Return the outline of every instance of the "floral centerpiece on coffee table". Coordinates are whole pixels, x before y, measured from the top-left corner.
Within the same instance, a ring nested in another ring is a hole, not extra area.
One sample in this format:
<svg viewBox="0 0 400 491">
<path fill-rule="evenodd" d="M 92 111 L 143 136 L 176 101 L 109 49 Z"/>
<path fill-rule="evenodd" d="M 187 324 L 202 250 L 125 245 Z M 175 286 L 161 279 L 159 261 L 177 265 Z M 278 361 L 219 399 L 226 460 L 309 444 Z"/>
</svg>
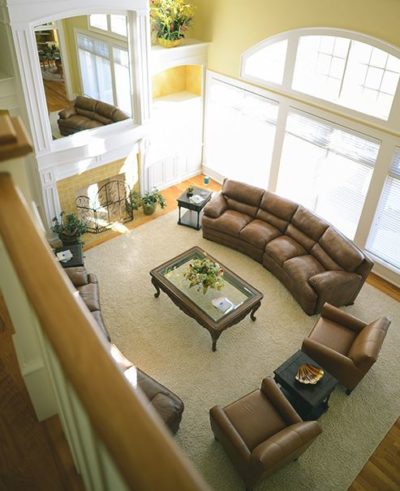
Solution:
<svg viewBox="0 0 400 491">
<path fill-rule="evenodd" d="M 202 289 L 204 295 L 207 293 L 208 288 L 212 288 L 220 291 L 224 285 L 223 270 L 219 264 L 207 258 L 202 259 L 194 259 L 189 265 L 187 269 L 184 273 L 184 277 L 189 281 L 189 287 L 198 287 L 198 290 Z"/>
<path fill-rule="evenodd" d="M 194 12 L 194 8 L 191 4 L 184 0 L 151 0 L 150 8 L 150 12 L 153 30 L 156 32 L 159 44 L 165 47 L 172 47 L 178 45 L 181 41 L 192 22 Z"/>
</svg>

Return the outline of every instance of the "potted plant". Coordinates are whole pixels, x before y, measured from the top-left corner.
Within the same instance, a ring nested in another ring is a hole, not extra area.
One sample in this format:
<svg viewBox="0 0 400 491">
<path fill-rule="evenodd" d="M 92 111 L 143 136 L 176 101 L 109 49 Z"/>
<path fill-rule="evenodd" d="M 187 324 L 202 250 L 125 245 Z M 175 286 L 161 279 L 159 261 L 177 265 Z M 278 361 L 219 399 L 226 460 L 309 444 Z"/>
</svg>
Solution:
<svg viewBox="0 0 400 491">
<path fill-rule="evenodd" d="M 166 200 L 164 198 L 157 188 L 155 188 L 151 191 L 147 192 L 141 196 L 141 205 L 143 209 L 143 213 L 146 215 L 150 215 L 153 214 L 156 208 L 157 204 L 163 209 L 167 206 Z"/>
<path fill-rule="evenodd" d="M 139 208 L 142 204 L 142 200 L 141 196 L 139 192 L 133 190 L 133 191 L 130 192 L 126 202 L 126 206 L 128 213 L 133 213 L 134 210 L 138 210 Z"/>
<path fill-rule="evenodd" d="M 51 230 L 57 234 L 64 245 L 73 245 L 71 244 L 81 243 L 80 236 L 84 234 L 87 230 L 87 227 L 85 223 L 77 217 L 74 213 L 66 214 L 62 211 L 59 218 L 55 216 L 52 221 L 53 223 Z"/>
<path fill-rule="evenodd" d="M 189 186 L 186 191 L 187 198 L 188 197 L 189 197 L 193 196 L 194 192 L 194 186 Z"/>
<path fill-rule="evenodd" d="M 170 47 L 177 46 L 185 36 L 185 32 L 192 22 L 194 11 L 194 7 L 185 0 L 151 0 L 150 12 L 153 30 L 156 34 L 159 44 L 165 47 Z"/>
<path fill-rule="evenodd" d="M 188 269 L 184 272 L 184 276 L 189 282 L 189 288 L 196 286 L 199 290 L 202 289 L 204 295 L 207 293 L 208 288 L 213 288 L 220 291 L 224 285 L 223 270 L 219 264 L 207 258 L 195 259 L 189 264 Z"/>
</svg>

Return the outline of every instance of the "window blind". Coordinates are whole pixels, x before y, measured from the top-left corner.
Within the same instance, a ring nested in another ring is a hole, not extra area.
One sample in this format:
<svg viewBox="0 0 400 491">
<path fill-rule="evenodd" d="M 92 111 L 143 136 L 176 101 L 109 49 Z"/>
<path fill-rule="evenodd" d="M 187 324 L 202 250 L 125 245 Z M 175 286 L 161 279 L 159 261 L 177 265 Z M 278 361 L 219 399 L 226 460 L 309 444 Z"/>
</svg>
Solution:
<svg viewBox="0 0 400 491">
<path fill-rule="evenodd" d="M 208 168 L 221 176 L 242 181 L 251 184 L 266 187 L 268 183 L 279 103 L 245 89 L 213 78 L 209 82 L 207 86 L 207 93 L 205 127 L 205 163 Z"/>
<path fill-rule="evenodd" d="M 362 210 L 380 145 L 379 141 L 322 119 L 311 116 L 303 112 L 291 110 L 288 116 L 277 187 L 277 192 L 311 209 L 329 221 L 350 238 L 354 237 Z"/>
<path fill-rule="evenodd" d="M 400 270 L 400 148 L 396 148 L 389 174 L 386 180 L 375 216 L 369 239 L 367 245 L 367 249 L 375 255 Z"/>
</svg>

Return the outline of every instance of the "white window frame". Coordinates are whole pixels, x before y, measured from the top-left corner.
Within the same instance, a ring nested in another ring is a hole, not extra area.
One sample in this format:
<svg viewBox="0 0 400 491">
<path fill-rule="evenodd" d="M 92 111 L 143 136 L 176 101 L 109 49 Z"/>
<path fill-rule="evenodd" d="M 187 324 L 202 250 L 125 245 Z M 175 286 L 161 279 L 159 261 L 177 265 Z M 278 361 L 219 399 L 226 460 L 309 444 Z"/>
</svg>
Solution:
<svg viewBox="0 0 400 491">
<path fill-rule="evenodd" d="M 376 160 L 367 194 L 353 241 L 362 249 L 366 249 L 367 240 L 371 229 L 383 187 L 390 168 L 396 147 L 400 147 L 400 137 L 376 127 L 354 120 L 349 119 L 346 115 L 339 115 L 322 108 L 309 104 L 269 90 L 254 86 L 248 83 L 230 78 L 208 70 L 206 74 L 206 88 L 205 111 L 207 115 L 208 93 L 208 88 L 213 79 L 225 82 L 240 89 L 249 91 L 280 103 L 276 128 L 276 134 L 272 156 L 272 160 L 267 188 L 272 192 L 276 191 L 285 134 L 286 120 L 290 110 L 299 111 L 309 113 L 311 117 L 321 118 L 327 120 L 333 124 L 343 127 L 350 132 L 355 132 L 382 141 Z M 394 267 L 377 257 L 372 257 L 375 262 L 374 272 L 400 286 L 400 272 Z M 205 162 L 203 170 L 220 182 L 225 176 L 215 175 Z"/>
<path fill-rule="evenodd" d="M 399 48 L 370 36 L 344 29 L 318 28 L 305 28 L 284 32 L 268 38 L 251 47 L 241 55 L 241 62 L 240 75 L 242 79 L 287 95 L 287 96 L 315 104 L 328 110 L 335 111 L 366 123 L 374 125 L 378 128 L 400 132 L 400 81 L 398 84 L 396 92 L 394 96 L 390 113 L 387 120 L 381 119 L 347 107 L 292 89 L 293 76 L 299 39 L 303 36 L 311 35 L 314 36 L 322 35 L 343 37 L 364 43 L 382 50 L 400 59 L 400 52 Z M 272 83 L 245 73 L 245 67 L 246 59 L 259 50 L 269 45 L 285 39 L 288 40 L 287 52 L 283 80 L 282 84 L 278 84 Z"/>
<path fill-rule="evenodd" d="M 108 36 L 104 36 L 104 30 L 103 32 L 103 36 L 93 32 L 75 28 L 74 33 L 76 52 L 76 58 L 78 61 L 78 69 L 81 88 L 83 88 L 83 80 L 79 55 L 78 36 L 81 35 L 106 43 L 108 46 L 110 54 L 109 58 L 110 62 L 112 84 L 113 100 L 113 105 L 117 107 L 117 99 L 115 78 L 115 74 L 114 57 L 113 48 L 117 48 L 122 49 L 127 51 L 129 57 L 129 47 L 125 38 L 125 42 L 119 41 L 113 39 L 111 40 Z M 134 91 L 132 78 L 130 76 L 131 94 L 131 98 Z M 128 118 L 134 119 L 136 114 L 132 113 L 133 115 Z M 133 102 L 131 99 L 131 103 Z"/>
<path fill-rule="evenodd" d="M 88 30 L 98 34 L 107 34 L 107 36 L 111 36 L 115 38 L 126 42 L 127 40 L 127 35 L 125 36 L 117 33 L 111 29 L 111 16 L 114 15 L 122 15 L 120 14 L 102 14 L 107 16 L 107 29 L 105 30 L 96 27 L 91 25 L 90 23 L 90 19 L 91 15 L 87 15 L 87 22 Z M 127 26 L 127 31 L 128 29 L 128 24 Z"/>
</svg>

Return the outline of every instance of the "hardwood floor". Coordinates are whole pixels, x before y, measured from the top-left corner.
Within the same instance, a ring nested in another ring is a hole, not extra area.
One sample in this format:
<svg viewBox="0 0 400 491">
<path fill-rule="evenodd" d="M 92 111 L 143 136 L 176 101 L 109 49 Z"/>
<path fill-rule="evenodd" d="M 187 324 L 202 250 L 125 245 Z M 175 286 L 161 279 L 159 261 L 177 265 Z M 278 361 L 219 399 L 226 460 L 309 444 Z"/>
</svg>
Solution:
<svg viewBox="0 0 400 491">
<path fill-rule="evenodd" d="M 83 485 L 74 468 L 72 458 L 57 416 L 39 424 L 36 420 L 17 363 L 11 339 L 11 323 L 3 307 L 0 295 L 0 394 L 0 431 L 2 444 L 0 446 L 0 491 L 52 490 L 83 491 Z M 400 417 L 372 455 L 350 487 L 348 491 L 400 491 Z M 134 221 L 126 224 L 127 229 L 134 228 L 176 209 L 176 199 L 186 188 L 189 184 L 205 188 L 201 175 L 162 191 L 168 203 L 166 210 L 158 209 L 154 215 L 146 216 L 136 212 Z M 394 298 L 400 301 L 400 289 L 383 280 L 374 274 L 367 281 Z M 122 232 L 108 231 L 98 235 L 88 234 L 84 237 L 86 250 L 119 235 Z M 212 180 L 207 187 L 215 192 L 221 187 Z"/>
<path fill-rule="evenodd" d="M 398 491 L 400 488 L 400 417 L 393 426 L 367 462 L 362 470 L 350 487 L 348 491 Z"/>
<path fill-rule="evenodd" d="M 20 372 L 11 338 L 13 328 L 4 302 L 0 294 L 0 323 L 2 327 L 0 331 L 0 399 L 0 491 L 55 491 L 62 490 L 83 491 L 83 486 L 80 485 L 81 481 L 74 468 L 70 469 L 72 461 L 68 446 L 62 461 L 58 452 L 53 449 L 63 447 L 66 443 L 63 435 L 58 434 L 59 440 L 55 448 L 53 439 L 45 430 L 46 426 L 38 422 L 36 417 Z"/>
<path fill-rule="evenodd" d="M 66 97 L 65 85 L 64 82 L 60 81 L 43 80 L 48 111 L 51 112 L 59 111 L 69 106 L 70 104 Z"/>
</svg>

